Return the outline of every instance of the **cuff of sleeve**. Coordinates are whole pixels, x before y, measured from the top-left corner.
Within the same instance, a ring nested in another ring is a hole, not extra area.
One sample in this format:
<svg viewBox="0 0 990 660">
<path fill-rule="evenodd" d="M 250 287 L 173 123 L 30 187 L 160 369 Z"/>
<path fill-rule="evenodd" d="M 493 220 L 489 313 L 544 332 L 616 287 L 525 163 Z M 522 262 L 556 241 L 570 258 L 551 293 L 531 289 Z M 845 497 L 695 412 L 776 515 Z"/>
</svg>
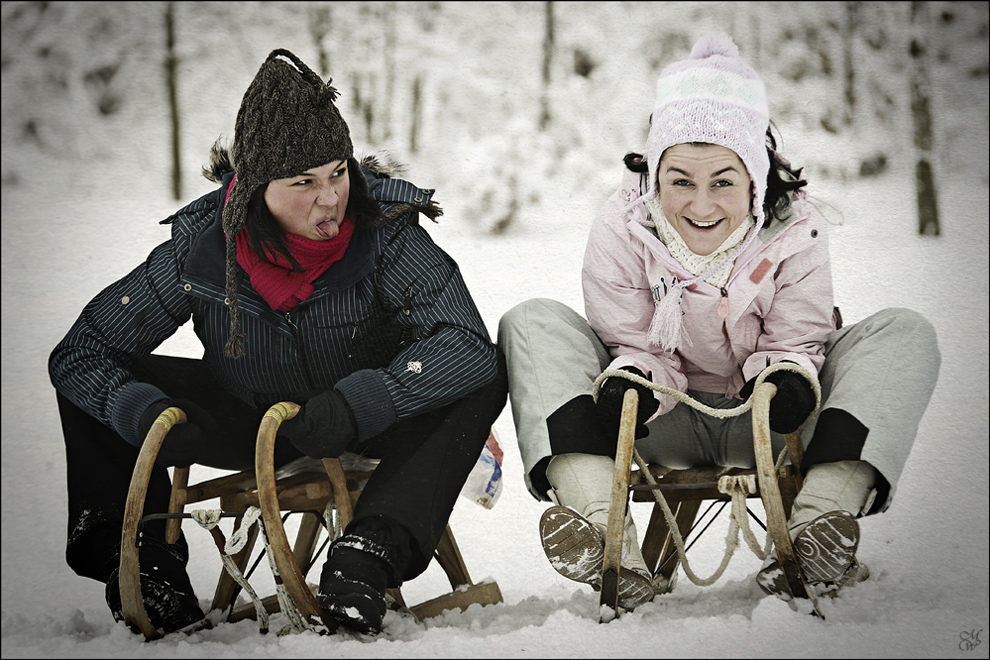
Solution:
<svg viewBox="0 0 990 660">
<path fill-rule="evenodd" d="M 361 441 L 382 433 L 398 419 L 391 397 L 381 376 L 374 370 L 364 368 L 340 380 L 334 387 L 345 399 L 353 414 L 357 429 L 357 440 Z"/>
<path fill-rule="evenodd" d="M 168 399 L 167 395 L 158 388 L 149 384 L 136 381 L 125 385 L 119 389 L 112 403 L 110 415 L 110 421 L 113 428 L 125 441 L 137 447 L 141 446 L 144 439 L 139 437 L 138 430 L 141 415 L 151 404 L 163 399 Z"/>
<path fill-rule="evenodd" d="M 815 363 L 805 355 L 801 354 L 795 354 L 781 353 L 768 356 L 766 353 L 754 353 L 744 364 L 742 369 L 743 373 L 744 382 L 747 382 L 760 374 L 767 368 L 781 362 L 791 362 L 805 369 L 813 377 L 817 380 L 819 370 Z"/>
</svg>

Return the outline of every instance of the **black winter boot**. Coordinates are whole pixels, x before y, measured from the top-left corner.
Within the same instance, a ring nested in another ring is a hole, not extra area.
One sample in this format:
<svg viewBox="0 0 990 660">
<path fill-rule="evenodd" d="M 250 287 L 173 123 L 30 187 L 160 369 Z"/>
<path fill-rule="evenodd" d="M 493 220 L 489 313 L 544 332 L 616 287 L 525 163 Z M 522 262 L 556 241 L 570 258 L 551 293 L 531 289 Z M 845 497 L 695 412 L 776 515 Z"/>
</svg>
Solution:
<svg viewBox="0 0 990 660">
<path fill-rule="evenodd" d="M 184 560 L 163 541 L 151 538 L 144 542 L 140 550 L 140 568 L 141 590 L 146 611 L 151 624 L 165 633 L 173 632 L 203 619 L 205 615 L 200 607 L 187 573 Z M 119 558 L 106 583 L 105 598 L 116 621 L 123 621 L 123 616 L 119 585 Z"/>
<path fill-rule="evenodd" d="M 329 551 L 328 558 L 323 567 L 317 599 L 326 612 L 342 625 L 359 632 L 375 634 L 381 631 L 387 605 L 385 594 L 387 588 L 400 586 L 404 568 L 408 564 L 410 536 L 403 526 L 383 518 L 377 517 L 355 521 L 347 533 L 334 542 Z"/>
</svg>

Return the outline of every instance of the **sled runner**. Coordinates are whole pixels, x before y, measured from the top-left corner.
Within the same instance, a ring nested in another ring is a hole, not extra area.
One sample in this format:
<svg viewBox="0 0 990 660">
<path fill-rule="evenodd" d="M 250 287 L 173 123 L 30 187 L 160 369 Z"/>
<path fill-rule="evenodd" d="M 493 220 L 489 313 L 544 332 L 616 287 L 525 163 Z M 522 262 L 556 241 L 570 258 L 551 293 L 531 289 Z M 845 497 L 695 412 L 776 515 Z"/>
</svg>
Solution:
<svg viewBox="0 0 990 660">
<path fill-rule="evenodd" d="M 788 530 L 787 521 L 795 498 L 801 487 L 800 465 L 804 449 L 798 432 L 786 435 L 790 464 L 776 464 L 772 455 L 768 417 L 770 400 L 776 392 L 776 386 L 762 381 L 754 388 L 752 414 L 756 469 L 701 467 L 678 470 L 639 463 L 639 470 L 633 471 L 636 416 L 638 405 L 638 393 L 631 387 L 625 394 L 620 423 L 603 563 L 600 601 L 602 622 L 619 615 L 618 592 L 624 521 L 630 500 L 640 502 L 655 501 L 652 515 L 643 540 L 642 551 L 658 594 L 667 593 L 672 589 L 676 570 L 686 552 L 684 542 L 695 528 L 695 519 L 703 501 L 711 501 L 710 509 L 720 503 L 722 507 L 734 500 L 742 504 L 739 516 L 746 517 L 745 498 L 761 498 L 766 512 L 767 551 L 771 542 L 793 598 L 809 599 L 816 614 L 821 617 L 815 595 L 804 582 Z M 726 560 L 708 584 L 718 578 L 731 555 L 731 548 L 727 548 Z M 695 535 L 695 541 L 707 529 L 707 525 Z"/>
<path fill-rule="evenodd" d="M 257 437 L 255 470 L 237 473 L 189 485 L 189 468 L 175 468 L 168 513 L 142 515 L 149 479 L 161 444 L 173 425 L 187 420 L 180 408 L 169 408 L 158 417 L 143 444 L 133 473 L 125 509 L 120 562 L 120 592 L 125 623 L 151 640 L 160 637 L 145 612 L 140 583 L 139 550 L 142 522 L 152 518 L 167 518 L 166 541 L 177 542 L 182 519 L 193 517 L 212 534 L 224 563 L 210 611 L 221 610 L 223 620 L 230 622 L 257 617 L 262 632 L 267 632 L 267 614 L 282 611 L 295 630 L 320 629 L 335 633 L 338 624 L 323 612 L 315 597 L 316 586 L 307 584 L 305 575 L 322 555 L 316 544 L 325 526 L 331 535 L 345 528 L 353 517 L 353 507 L 374 467 L 365 465 L 345 469 L 340 459 L 300 459 L 277 471 L 274 465 L 274 443 L 279 425 L 299 412 L 299 405 L 286 401 L 272 406 L 261 421 Z M 448 524 L 434 555 L 450 581 L 451 592 L 407 609 L 400 588 L 387 590 L 391 607 L 423 620 L 449 609 L 464 609 L 475 603 L 484 605 L 503 602 L 497 582 L 473 583 Z M 278 593 L 259 599 L 243 575 L 261 528 Z M 302 514 L 294 545 L 290 547 L 284 524 L 291 512 Z M 220 510 L 183 512 L 185 505 L 219 499 Z M 217 523 L 223 517 L 234 517 L 235 531 L 228 542 Z M 235 609 L 235 599 L 242 588 L 252 594 L 252 603 Z M 210 614 L 197 627 L 209 627 L 216 618 Z M 260 526 L 251 524 L 260 517 Z"/>
</svg>

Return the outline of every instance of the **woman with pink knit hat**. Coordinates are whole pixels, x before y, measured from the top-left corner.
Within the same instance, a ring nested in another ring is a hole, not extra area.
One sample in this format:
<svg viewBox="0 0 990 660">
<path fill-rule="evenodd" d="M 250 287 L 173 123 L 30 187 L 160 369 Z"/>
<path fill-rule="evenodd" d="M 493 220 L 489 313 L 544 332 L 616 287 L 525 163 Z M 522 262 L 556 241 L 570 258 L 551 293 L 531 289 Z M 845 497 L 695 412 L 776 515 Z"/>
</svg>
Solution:
<svg viewBox="0 0 990 660">
<path fill-rule="evenodd" d="M 720 419 L 706 414 L 645 383 L 681 392 L 714 409 L 743 406 L 760 374 L 778 387 L 769 412 L 774 456 L 785 446 L 784 435 L 802 427 L 804 484 L 787 523 L 796 545 L 818 549 L 818 560 L 801 562 L 808 584 L 833 590 L 868 577 L 866 566 L 858 562 L 859 518 L 888 509 L 937 377 L 940 358 L 933 324 L 909 309 L 888 309 L 843 328 L 834 309 L 826 222 L 806 200 L 801 172 L 776 152 L 764 84 L 729 39 L 715 36 L 698 40 L 688 58 L 668 66 L 659 77 L 644 154 L 628 153 L 619 189 L 604 203 L 590 231 L 582 274 L 586 318 L 557 301 L 533 298 L 509 310 L 500 321 L 498 342 L 507 355 L 511 405 L 528 488 L 535 498 L 555 503 L 541 517 L 540 529 L 550 564 L 565 577 L 599 587 L 621 401 L 627 388 L 639 390 L 636 448 L 645 462 L 680 469 L 697 466 L 755 467 L 750 413 Z M 618 605 L 630 611 L 670 587 L 656 584 L 642 556 L 632 516 L 627 513 Z M 791 598 L 776 562 L 771 556 L 756 578 L 765 593 Z M 634 377 L 608 376 L 593 398 L 594 383 L 605 370 L 629 371 Z"/>
</svg>

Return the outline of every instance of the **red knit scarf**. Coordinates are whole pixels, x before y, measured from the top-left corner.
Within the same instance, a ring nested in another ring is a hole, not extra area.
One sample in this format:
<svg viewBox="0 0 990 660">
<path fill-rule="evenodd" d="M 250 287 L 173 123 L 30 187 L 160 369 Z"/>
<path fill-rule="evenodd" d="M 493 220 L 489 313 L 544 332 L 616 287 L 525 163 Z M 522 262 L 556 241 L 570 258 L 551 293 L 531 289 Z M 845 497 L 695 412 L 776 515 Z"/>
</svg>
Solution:
<svg viewBox="0 0 990 660">
<path fill-rule="evenodd" d="M 284 312 L 293 308 L 299 303 L 309 298 L 314 289 L 312 282 L 343 256 L 348 246 L 354 230 L 354 224 L 350 216 L 346 216 L 341 224 L 338 235 L 326 241 L 317 241 L 285 232 L 288 250 L 303 268 L 303 272 L 293 271 L 290 262 L 282 255 L 269 252 L 268 256 L 274 258 L 274 263 L 261 259 L 251 247 L 246 227 L 236 235 L 237 261 L 248 273 L 252 287 L 263 297 L 274 310 Z"/>
</svg>

